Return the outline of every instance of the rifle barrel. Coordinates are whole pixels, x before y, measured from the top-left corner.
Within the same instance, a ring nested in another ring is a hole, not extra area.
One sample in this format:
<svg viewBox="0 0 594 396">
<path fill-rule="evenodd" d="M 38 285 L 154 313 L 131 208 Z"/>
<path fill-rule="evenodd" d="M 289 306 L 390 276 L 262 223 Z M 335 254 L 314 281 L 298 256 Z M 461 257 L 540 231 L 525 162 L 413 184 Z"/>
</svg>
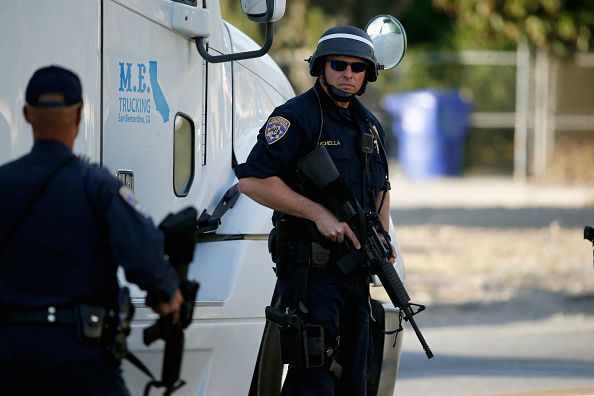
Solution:
<svg viewBox="0 0 594 396">
<path fill-rule="evenodd" d="M 434 356 L 430 348 L 426 342 L 424 338 L 413 317 L 414 314 L 409 304 L 401 308 L 405 313 L 405 318 L 411 325 L 417 337 L 423 348 L 428 359 L 434 358 Z"/>
<path fill-rule="evenodd" d="M 410 302 L 410 298 L 403 284 L 390 261 L 377 259 L 372 261 L 375 263 L 375 271 L 380 279 L 392 303 L 404 312 L 404 317 L 411 325 L 425 352 L 428 359 L 430 359 L 434 356 L 424 338 L 413 317 L 414 313 L 411 308 Z"/>
<path fill-rule="evenodd" d="M 162 381 L 165 387 L 169 389 L 173 388 L 179 380 L 181 371 L 183 351 L 184 349 L 184 332 L 180 325 L 172 325 L 165 341 L 164 359 L 162 369 Z"/>
</svg>

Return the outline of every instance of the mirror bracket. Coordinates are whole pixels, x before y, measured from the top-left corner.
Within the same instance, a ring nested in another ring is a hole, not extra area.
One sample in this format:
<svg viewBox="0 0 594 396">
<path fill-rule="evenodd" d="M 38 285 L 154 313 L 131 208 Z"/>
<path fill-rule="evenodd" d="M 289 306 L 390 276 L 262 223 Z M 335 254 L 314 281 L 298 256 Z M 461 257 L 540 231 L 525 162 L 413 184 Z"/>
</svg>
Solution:
<svg viewBox="0 0 594 396">
<path fill-rule="evenodd" d="M 266 35 L 264 44 L 259 50 L 236 53 L 217 55 L 213 55 L 209 54 L 206 46 L 205 37 L 195 37 L 195 44 L 198 51 L 205 60 L 211 63 L 219 63 L 254 58 L 265 55 L 271 47 L 273 40 L 273 22 L 266 22 Z"/>
</svg>

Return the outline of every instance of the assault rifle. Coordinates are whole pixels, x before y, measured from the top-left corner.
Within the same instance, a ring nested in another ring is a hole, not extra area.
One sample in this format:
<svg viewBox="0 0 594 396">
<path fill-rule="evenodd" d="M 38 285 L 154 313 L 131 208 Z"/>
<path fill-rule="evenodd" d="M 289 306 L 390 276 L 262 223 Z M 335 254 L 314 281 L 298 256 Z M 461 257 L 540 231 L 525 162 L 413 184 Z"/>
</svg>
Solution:
<svg viewBox="0 0 594 396">
<path fill-rule="evenodd" d="M 143 331 L 143 343 L 147 346 L 159 339 L 165 340 L 165 346 L 162 370 L 162 379 L 150 381 L 146 386 L 144 394 L 148 395 L 151 387 L 165 387 L 164 395 L 170 395 L 186 383 L 180 377 L 181 368 L 184 346 L 184 330 L 191 323 L 193 311 L 199 284 L 187 278 L 188 268 L 193 258 L 195 244 L 194 237 L 197 227 L 197 210 L 189 206 L 180 212 L 168 215 L 158 227 L 164 232 L 165 252 L 176 271 L 180 280 L 179 288 L 184 300 L 180 310 L 179 322 L 173 324 L 171 314 L 160 318 L 155 323 Z"/>
<path fill-rule="evenodd" d="M 320 146 L 296 163 L 298 170 L 319 192 L 324 205 L 341 221 L 345 221 L 361 241 L 362 247 L 360 251 L 351 248 L 351 252 L 337 262 L 338 267 L 346 274 L 370 264 L 372 272 L 378 276 L 394 306 L 399 308 L 403 314 L 404 319 L 410 323 L 425 352 L 426 356 L 430 359 L 434 356 L 419 329 L 413 317 L 426 308 L 422 305 L 411 303 L 410 298 L 402 282 L 393 266 L 388 260 L 391 254 L 391 248 L 388 234 L 384 229 L 377 213 L 365 213 L 354 196 L 349 190 L 324 146 Z"/>
</svg>

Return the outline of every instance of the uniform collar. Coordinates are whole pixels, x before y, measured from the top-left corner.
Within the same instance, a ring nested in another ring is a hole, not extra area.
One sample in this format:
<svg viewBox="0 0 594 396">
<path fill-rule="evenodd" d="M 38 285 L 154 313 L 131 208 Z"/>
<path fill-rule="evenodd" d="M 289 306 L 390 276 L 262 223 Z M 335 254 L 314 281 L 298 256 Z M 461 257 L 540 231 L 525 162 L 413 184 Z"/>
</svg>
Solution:
<svg viewBox="0 0 594 396">
<path fill-rule="evenodd" d="M 67 146 L 57 141 L 49 140 L 39 140 L 35 141 L 31 151 L 31 153 L 48 153 L 64 155 L 72 154 L 72 150 Z"/>
<path fill-rule="evenodd" d="M 328 115 L 333 121 L 341 121 L 344 119 L 341 113 L 341 108 L 337 106 L 327 93 L 323 89 L 319 79 L 316 82 L 313 88 L 322 102 L 322 108 L 324 109 L 324 113 Z M 361 127 L 365 124 L 365 119 L 367 118 L 363 110 L 363 106 L 358 98 L 354 98 L 351 102 L 348 108 L 350 111 L 354 121 Z"/>
<path fill-rule="evenodd" d="M 339 121 L 343 120 L 343 116 L 341 113 L 341 109 L 329 96 L 323 89 L 319 80 L 317 80 L 313 88 L 316 92 L 322 103 L 322 106 L 329 116 L 334 120 Z M 356 97 L 350 103 L 348 108 L 353 116 L 358 118 L 362 118 L 362 112 L 361 110 L 362 106 L 360 102 Z"/>
</svg>

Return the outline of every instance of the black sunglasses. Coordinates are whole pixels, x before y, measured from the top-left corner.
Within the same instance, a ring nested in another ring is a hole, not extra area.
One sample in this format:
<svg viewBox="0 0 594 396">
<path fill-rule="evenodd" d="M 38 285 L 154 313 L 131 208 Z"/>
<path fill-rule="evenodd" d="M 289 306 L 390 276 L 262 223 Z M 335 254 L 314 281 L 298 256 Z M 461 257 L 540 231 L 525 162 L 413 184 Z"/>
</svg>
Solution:
<svg viewBox="0 0 594 396">
<path fill-rule="evenodd" d="M 360 73 L 366 70 L 368 64 L 364 62 L 348 62 L 340 60 L 328 60 L 332 69 L 336 71 L 341 72 L 346 70 L 347 66 L 351 66 L 350 67 L 353 73 Z"/>
</svg>

